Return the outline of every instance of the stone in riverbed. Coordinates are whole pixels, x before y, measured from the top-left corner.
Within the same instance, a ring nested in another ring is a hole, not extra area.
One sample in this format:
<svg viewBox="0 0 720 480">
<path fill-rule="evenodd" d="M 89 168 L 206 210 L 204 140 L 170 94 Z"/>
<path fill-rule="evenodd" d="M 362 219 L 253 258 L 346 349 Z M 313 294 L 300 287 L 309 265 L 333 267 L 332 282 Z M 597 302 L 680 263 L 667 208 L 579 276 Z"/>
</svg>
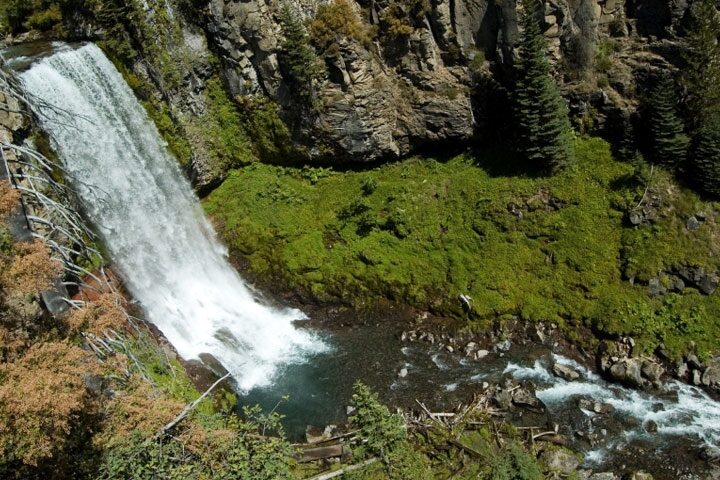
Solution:
<svg viewBox="0 0 720 480">
<path fill-rule="evenodd" d="M 580 378 L 580 374 L 573 368 L 563 364 L 555 363 L 552 368 L 554 374 L 559 377 L 569 381 L 573 381 Z"/>
<path fill-rule="evenodd" d="M 587 410 L 599 414 L 606 414 L 611 413 L 615 410 L 613 406 L 609 404 L 597 402 L 591 400 L 582 398 L 578 400 L 578 407 L 582 409 Z"/>
<path fill-rule="evenodd" d="M 404 378 L 407 377 L 408 373 L 408 369 L 406 368 L 402 368 L 398 373 L 398 377 L 400 378 Z"/>
</svg>

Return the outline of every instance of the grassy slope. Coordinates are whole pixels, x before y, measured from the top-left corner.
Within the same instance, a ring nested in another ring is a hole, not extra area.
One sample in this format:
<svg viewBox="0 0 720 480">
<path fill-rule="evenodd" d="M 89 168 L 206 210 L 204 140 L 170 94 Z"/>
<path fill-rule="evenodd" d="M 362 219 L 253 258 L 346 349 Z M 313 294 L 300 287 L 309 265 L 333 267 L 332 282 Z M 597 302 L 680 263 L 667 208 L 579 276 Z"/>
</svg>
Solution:
<svg viewBox="0 0 720 480">
<path fill-rule="evenodd" d="M 246 256 L 253 271 L 265 278 L 308 291 L 321 300 L 339 299 L 360 307 L 383 297 L 452 315 L 463 315 L 457 295 L 466 294 L 473 298 L 472 325 L 481 326 L 497 316 L 518 315 L 529 321 L 555 321 L 573 333 L 573 326 L 584 322 L 608 334 L 633 334 L 650 350 L 662 340 L 673 354 L 684 350 L 693 339 L 700 354 L 709 353 L 720 331 L 718 295 L 704 297 L 694 292 L 657 299 L 648 298 L 645 287 L 631 285 L 621 277 L 624 270 L 642 280 L 655 276 L 662 265 L 699 264 L 716 269 L 720 261 L 711 255 L 711 241 L 718 229 L 711 219 L 696 233 L 684 229 L 686 216 L 700 209 L 713 212 L 713 205 L 702 204 L 694 195 L 675 186 L 663 172 L 653 175 L 653 188 L 667 193 L 668 211 L 654 226 L 623 227 L 624 210 L 637 204 L 644 188 L 635 178 L 633 166 L 613 160 L 607 144 L 597 139 L 578 140 L 578 165 L 553 178 L 491 175 L 505 159 L 492 153 L 478 154 L 479 167 L 469 155 L 442 162 L 429 159 L 412 159 L 362 172 L 336 172 L 318 169 L 295 169 L 256 164 L 235 171 L 205 202 L 206 211 L 215 219 L 225 240 L 235 252 Z M 566 205 L 558 211 L 525 209 L 522 220 L 508 211 L 509 202 L 524 205 L 543 188 Z"/>
</svg>

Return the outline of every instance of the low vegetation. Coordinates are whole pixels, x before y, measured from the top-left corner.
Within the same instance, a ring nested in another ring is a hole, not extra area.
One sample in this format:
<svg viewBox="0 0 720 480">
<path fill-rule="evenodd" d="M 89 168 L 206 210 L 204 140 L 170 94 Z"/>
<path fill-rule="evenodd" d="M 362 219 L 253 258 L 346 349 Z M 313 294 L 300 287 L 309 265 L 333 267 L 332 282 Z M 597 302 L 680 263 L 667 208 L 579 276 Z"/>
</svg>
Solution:
<svg viewBox="0 0 720 480">
<path fill-rule="evenodd" d="M 553 177 L 518 176 L 508 169 L 513 157 L 502 151 L 484 151 L 443 161 L 416 158 L 359 172 L 338 172 L 328 169 L 274 167 L 257 163 L 235 172 L 203 203 L 235 255 L 244 257 L 255 276 L 301 291 L 320 301 L 366 306 L 383 299 L 409 304 L 445 315 L 465 318 L 474 328 L 483 328 L 495 320 L 518 316 L 524 320 L 557 322 L 573 339 L 583 326 L 596 329 L 600 336 L 630 334 L 650 351 L 662 343 L 676 356 L 689 348 L 692 341 L 703 356 L 715 349 L 715 339 L 720 332 L 718 295 L 703 295 L 693 288 L 657 298 L 649 296 L 647 282 L 663 272 L 684 266 L 703 267 L 710 273 L 720 268 L 714 240 L 719 228 L 712 216 L 697 230 L 689 231 L 685 221 L 697 211 L 714 212 L 718 205 L 702 201 L 697 195 L 675 184 L 668 173 L 656 168 L 652 176 L 632 165 L 614 160 L 606 143 L 595 138 L 576 141 L 578 163 Z M 655 221 L 637 226 L 629 225 L 629 213 L 647 208 L 652 191 L 663 200 Z M 472 297 L 472 312 L 465 313 L 457 296 L 463 294 Z"/>
</svg>

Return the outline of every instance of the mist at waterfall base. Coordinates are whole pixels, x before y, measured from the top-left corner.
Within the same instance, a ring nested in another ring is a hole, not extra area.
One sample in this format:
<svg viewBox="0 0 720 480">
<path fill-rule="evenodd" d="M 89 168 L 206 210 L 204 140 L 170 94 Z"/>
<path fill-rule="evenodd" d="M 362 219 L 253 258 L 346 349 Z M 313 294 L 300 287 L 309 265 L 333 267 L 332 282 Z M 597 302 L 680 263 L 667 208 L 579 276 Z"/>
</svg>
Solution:
<svg viewBox="0 0 720 480">
<path fill-rule="evenodd" d="M 132 296 L 141 303 L 148 317 L 186 360 L 210 354 L 231 373 L 241 391 L 269 383 L 278 365 L 303 361 L 307 355 L 322 351 L 326 348 L 323 342 L 307 331 L 297 329 L 292 323 L 305 317 L 299 310 L 272 308 L 263 304 L 227 262 L 225 250 L 218 241 L 197 200 L 174 159 L 168 152 L 157 130 L 120 74 L 97 46 L 87 44 L 77 48 L 65 47 L 36 62 L 20 75 L 29 93 L 44 103 L 36 102 L 42 123 L 71 178 L 88 216 L 98 229 L 114 266 L 121 274 Z"/>
</svg>

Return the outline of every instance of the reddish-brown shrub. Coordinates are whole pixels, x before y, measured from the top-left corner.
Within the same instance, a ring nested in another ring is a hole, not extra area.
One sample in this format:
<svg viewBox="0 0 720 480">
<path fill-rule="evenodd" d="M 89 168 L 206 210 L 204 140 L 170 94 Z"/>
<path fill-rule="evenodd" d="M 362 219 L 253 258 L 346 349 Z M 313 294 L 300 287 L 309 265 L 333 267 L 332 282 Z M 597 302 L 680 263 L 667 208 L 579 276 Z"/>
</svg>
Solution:
<svg viewBox="0 0 720 480">
<path fill-rule="evenodd" d="M 28 465 L 37 465 L 42 461 L 55 458 L 73 442 L 77 433 L 87 426 L 84 421 L 97 411 L 97 400 L 86 386 L 84 377 L 100 372 L 95 358 L 84 350 L 65 342 L 48 342 L 31 346 L 25 355 L 14 362 L 0 365 L 0 453 L 6 459 L 16 459 Z"/>
<path fill-rule="evenodd" d="M 38 293 L 49 288 L 63 270 L 62 264 L 51 258 L 49 249 L 40 239 L 32 242 L 19 242 L 14 245 L 14 253 L 9 268 L 5 274 L 2 282 L 10 294 L 23 296 Z"/>
<path fill-rule="evenodd" d="M 100 335 L 108 329 L 112 329 L 119 332 L 125 329 L 127 325 L 127 317 L 123 308 L 124 299 L 119 295 L 112 293 L 104 293 L 92 302 L 87 302 L 83 308 L 74 311 L 67 317 L 66 321 L 71 331 L 76 332 L 85 331 L 96 335 Z"/>
<path fill-rule="evenodd" d="M 0 220 L 5 220 L 10 215 L 16 211 L 19 205 L 20 197 L 20 192 L 16 189 L 12 187 L 9 181 L 5 180 L 0 182 Z"/>
</svg>

